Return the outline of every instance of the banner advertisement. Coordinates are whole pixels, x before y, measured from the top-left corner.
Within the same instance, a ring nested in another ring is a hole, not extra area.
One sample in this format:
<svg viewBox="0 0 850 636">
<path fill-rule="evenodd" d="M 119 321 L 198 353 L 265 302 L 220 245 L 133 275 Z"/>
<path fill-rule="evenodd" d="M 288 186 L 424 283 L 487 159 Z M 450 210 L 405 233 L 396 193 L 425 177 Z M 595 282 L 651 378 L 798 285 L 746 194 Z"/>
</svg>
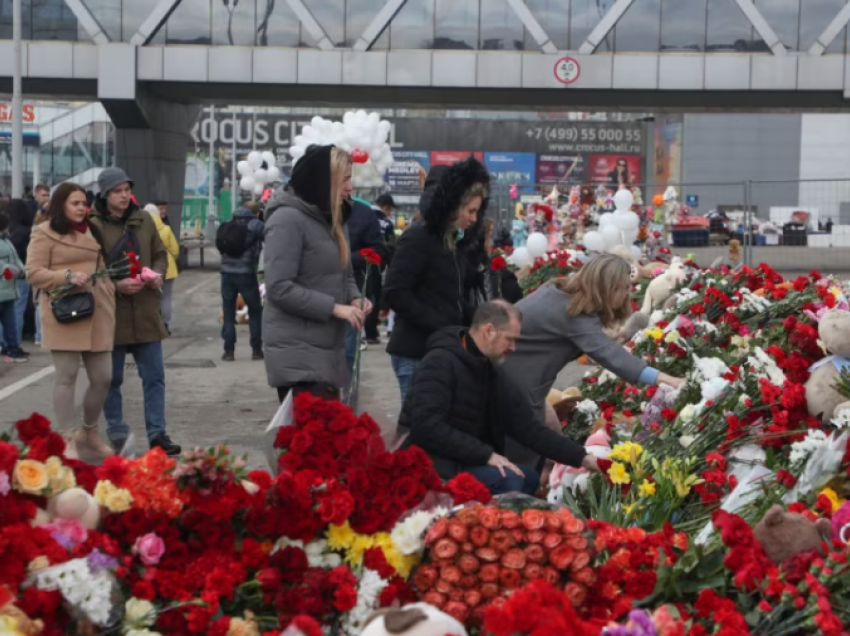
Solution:
<svg viewBox="0 0 850 636">
<path fill-rule="evenodd" d="M 587 179 L 594 184 L 603 184 L 610 190 L 616 191 L 623 185 L 632 185 L 641 183 L 641 156 L 635 156 L 602 154 L 590 155 L 589 161 L 590 171 Z"/>
<path fill-rule="evenodd" d="M 653 181 L 659 185 L 655 193 L 662 194 L 668 184 L 679 184 L 682 180 L 681 170 L 682 152 L 683 123 L 678 122 L 661 125 L 656 125 L 654 133 L 654 172 Z"/>
<path fill-rule="evenodd" d="M 581 154 L 563 155 L 541 154 L 537 160 L 537 183 L 547 185 L 568 186 L 579 185 L 583 184 L 586 173 L 587 158 Z"/>
<path fill-rule="evenodd" d="M 482 163 L 484 160 L 484 155 L 482 152 L 460 151 L 433 151 L 430 156 L 431 166 L 446 165 L 452 165 L 469 157 L 469 156 L 473 156 Z"/>
<path fill-rule="evenodd" d="M 519 186 L 527 184 L 533 184 L 536 176 L 536 155 L 532 153 L 501 153 L 489 152 L 484 154 L 484 163 L 491 175 L 492 185 L 510 186 L 515 184 Z M 520 188 L 520 191 L 529 191 L 534 188 Z"/>
<path fill-rule="evenodd" d="M 431 166 L 431 153 L 427 151 L 402 151 L 393 152 L 394 162 L 387 172 L 385 179 L 392 192 L 420 192 L 424 187 L 424 183 Z"/>
</svg>

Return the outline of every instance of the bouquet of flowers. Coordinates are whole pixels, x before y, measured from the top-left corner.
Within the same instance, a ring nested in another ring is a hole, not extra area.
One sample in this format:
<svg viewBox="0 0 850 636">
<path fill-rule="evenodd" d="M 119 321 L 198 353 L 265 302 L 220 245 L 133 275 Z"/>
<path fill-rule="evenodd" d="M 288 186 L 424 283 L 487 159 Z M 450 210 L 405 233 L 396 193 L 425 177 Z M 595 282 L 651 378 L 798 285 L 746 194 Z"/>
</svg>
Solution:
<svg viewBox="0 0 850 636">
<path fill-rule="evenodd" d="M 133 253 L 128 253 L 128 256 L 117 261 L 110 266 L 97 270 L 90 276 L 90 280 L 93 282 L 101 278 L 109 278 L 115 280 L 119 280 L 133 276 L 134 266 L 138 267 L 138 262 Z M 68 283 L 50 291 L 49 295 L 51 302 L 57 301 L 67 296 L 77 292 L 78 286 L 70 283 Z"/>
</svg>

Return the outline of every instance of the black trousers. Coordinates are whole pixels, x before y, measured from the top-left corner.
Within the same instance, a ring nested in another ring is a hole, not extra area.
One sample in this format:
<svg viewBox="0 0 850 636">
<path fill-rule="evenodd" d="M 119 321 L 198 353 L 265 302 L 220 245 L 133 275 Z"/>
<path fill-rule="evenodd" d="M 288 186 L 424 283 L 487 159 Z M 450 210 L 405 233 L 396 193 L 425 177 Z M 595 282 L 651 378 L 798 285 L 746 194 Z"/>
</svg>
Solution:
<svg viewBox="0 0 850 636">
<path fill-rule="evenodd" d="M 248 309 L 250 344 L 254 351 L 262 351 L 262 315 L 263 307 L 259 289 L 257 274 L 235 274 L 221 273 L 221 282 L 222 308 L 223 313 L 222 336 L 225 351 L 233 351 L 236 343 L 236 318 L 238 295 L 242 296 Z"/>
<path fill-rule="evenodd" d="M 278 394 L 279 402 L 282 404 L 290 392 L 293 391 L 293 397 L 303 393 L 309 393 L 325 400 L 338 400 L 340 396 L 339 388 L 326 383 L 308 382 L 303 382 L 292 385 L 280 387 L 276 388 Z"/>
<path fill-rule="evenodd" d="M 380 275 L 370 276 L 369 284 L 370 290 L 368 290 L 373 306 L 372 312 L 366 317 L 364 325 L 365 333 L 367 339 L 379 339 L 379 331 L 378 327 L 380 319 L 380 304 L 382 293 L 382 280 Z"/>
</svg>

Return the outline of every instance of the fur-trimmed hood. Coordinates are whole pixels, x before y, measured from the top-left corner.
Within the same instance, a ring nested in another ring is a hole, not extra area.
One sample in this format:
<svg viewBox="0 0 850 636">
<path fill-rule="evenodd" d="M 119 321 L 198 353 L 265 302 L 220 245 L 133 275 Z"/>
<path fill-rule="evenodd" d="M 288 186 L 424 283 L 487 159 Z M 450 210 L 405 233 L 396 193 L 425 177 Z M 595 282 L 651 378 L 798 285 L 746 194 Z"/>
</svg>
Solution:
<svg viewBox="0 0 850 636">
<path fill-rule="evenodd" d="M 432 232 L 442 235 L 446 230 L 453 212 L 460 206 L 466 191 L 476 183 L 482 183 L 490 191 L 490 176 L 484 165 L 472 156 L 451 166 L 435 166 L 426 178 L 425 189 L 420 200 L 420 209 L 425 223 Z M 488 198 L 485 198 L 475 225 L 466 232 L 474 236 L 486 213 Z"/>
</svg>

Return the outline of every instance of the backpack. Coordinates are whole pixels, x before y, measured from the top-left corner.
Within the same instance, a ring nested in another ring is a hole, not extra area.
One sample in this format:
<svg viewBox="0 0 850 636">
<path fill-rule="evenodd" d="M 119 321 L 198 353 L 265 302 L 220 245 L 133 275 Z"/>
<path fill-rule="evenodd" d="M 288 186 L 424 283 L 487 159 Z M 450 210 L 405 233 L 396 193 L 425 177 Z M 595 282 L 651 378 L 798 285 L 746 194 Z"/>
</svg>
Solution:
<svg viewBox="0 0 850 636">
<path fill-rule="evenodd" d="M 238 219 L 231 219 L 220 226 L 216 233 L 216 247 L 221 254 L 235 258 L 241 257 L 247 251 L 250 246 L 250 237 L 247 223 L 243 223 Z"/>
</svg>

